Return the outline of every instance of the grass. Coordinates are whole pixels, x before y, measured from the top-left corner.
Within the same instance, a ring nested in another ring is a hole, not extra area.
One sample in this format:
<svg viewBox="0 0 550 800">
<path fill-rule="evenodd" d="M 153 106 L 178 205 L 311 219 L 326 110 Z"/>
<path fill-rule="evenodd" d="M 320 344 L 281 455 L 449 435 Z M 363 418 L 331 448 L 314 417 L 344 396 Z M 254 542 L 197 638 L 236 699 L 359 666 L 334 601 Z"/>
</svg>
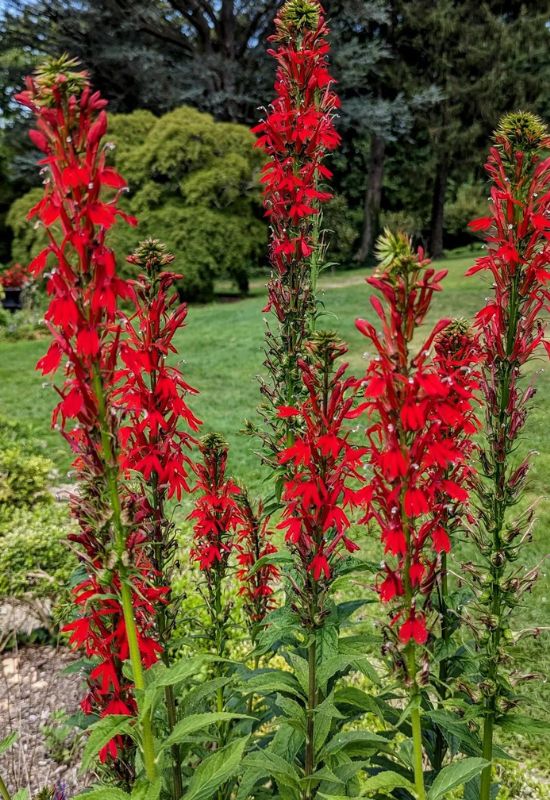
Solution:
<svg viewBox="0 0 550 800">
<path fill-rule="evenodd" d="M 265 291 L 261 282 L 253 283 L 252 297 L 238 302 L 216 303 L 190 309 L 187 326 L 176 339 L 186 378 L 201 391 L 192 406 L 203 420 L 205 431 L 216 430 L 226 437 L 231 446 L 230 469 L 235 476 L 259 492 L 265 477 L 255 453 L 256 442 L 240 433 L 245 418 L 253 418 L 259 399 L 257 375 L 262 372 L 262 343 L 264 320 L 261 310 L 265 302 Z M 69 469 L 70 457 L 58 433 L 50 430 L 49 419 L 56 395 L 50 387 L 44 388 L 41 376 L 34 371 L 34 365 L 48 345 L 43 341 L 22 341 L 0 344 L 0 414 L 34 424 L 36 433 L 63 474 Z M 543 359 L 535 368 L 538 394 L 518 456 L 526 453 L 530 445 L 538 451 L 531 476 L 530 491 L 532 499 L 542 496 L 532 544 L 526 557 L 533 564 L 546 557 L 549 549 L 550 504 L 546 496 L 550 473 L 550 415 L 546 402 L 550 389 L 550 380 Z M 373 317 L 369 302 L 369 289 L 364 283 L 367 272 L 355 270 L 326 274 L 319 284 L 325 311 L 321 326 L 334 329 L 348 342 L 351 370 L 358 375 L 363 368 L 366 341 L 354 328 L 356 317 Z M 426 325 L 426 329 L 441 317 L 473 317 L 488 292 L 484 277 L 465 278 L 464 273 L 475 255 L 463 255 L 447 258 L 441 265 L 450 272 L 444 282 L 444 291 L 437 295 Z M 550 581 L 544 567 L 541 577 L 527 607 L 518 614 L 520 624 L 534 626 L 550 624 Z M 535 640 L 526 640 L 516 654 L 521 671 L 535 670 L 547 675 L 550 670 L 550 646 L 548 636 L 544 635 Z M 535 699 L 539 715 L 549 704 L 548 690 L 538 688 Z M 542 761 L 550 759 L 550 747 L 539 742 Z"/>
</svg>

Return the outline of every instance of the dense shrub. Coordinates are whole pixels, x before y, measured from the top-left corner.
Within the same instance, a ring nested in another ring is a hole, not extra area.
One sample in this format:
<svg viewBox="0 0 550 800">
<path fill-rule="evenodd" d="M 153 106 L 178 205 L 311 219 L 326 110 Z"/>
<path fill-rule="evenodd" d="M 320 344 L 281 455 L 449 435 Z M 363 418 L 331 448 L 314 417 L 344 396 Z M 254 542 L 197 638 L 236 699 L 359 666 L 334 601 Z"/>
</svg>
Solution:
<svg viewBox="0 0 550 800">
<path fill-rule="evenodd" d="M 446 205 L 445 214 L 445 228 L 448 235 L 454 237 L 453 241 L 462 244 L 466 241 L 475 239 L 468 228 L 470 220 L 481 216 L 486 212 L 487 202 L 483 185 L 479 183 L 467 182 L 458 186 L 454 200 Z"/>
<path fill-rule="evenodd" d="M 59 600 L 60 594 L 65 591 L 70 577 L 76 566 L 76 560 L 67 544 L 68 513 L 66 506 L 56 505 L 52 507 L 38 506 L 33 509 L 25 508 L 14 509 L 7 517 L 0 516 L 0 597 L 34 596 L 38 598 L 48 596 Z"/>
<path fill-rule="evenodd" d="M 259 156 L 251 149 L 252 136 L 244 126 L 228 123 L 217 123 L 208 115 L 183 106 L 157 119 L 143 111 L 113 117 L 109 136 L 116 145 L 114 160 L 117 168 L 130 183 L 130 210 L 141 220 L 137 230 L 125 229 L 122 233 L 125 242 L 112 240 L 116 249 L 129 250 L 144 236 L 161 234 L 169 249 L 178 252 L 178 266 L 185 277 L 184 290 L 188 297 L 207 299 L 211 296 L 215 278 L 231 278 L 242 292 L 247 290 L 249 270 L 258 260 L 265 243 L 265 225 L 259 220 L 255 174 L 260 164 Z"/>
<path fill-rule="evenodd" d="M 39 447 L 32 441 L 30 428 L 19 423 L 0 417 L 0 523 L 9 513 L 12 508 L 29 508 L 39 504 L 48 504 L 52 502 L 52 495 L 47 491 L 55 471 L 53 462 L 42 454 Z"/>
<path fill-rule="evenodd" d="M 130 191 L 125 208 L 140 219 L 138 228 L 112 229 L 109 235 L 110 244 L 115 250 L 125 274 L 125 258 L 144 237 L 161 235 L 170 250 L 178 252 L 179 269 L 185 278 L 181 288 L 187 298 L 209 300 L 212 295 L 216 278 L 230 278 L 242 293 L 248 290 L 248 274 L 259 261 L 266 239 L 266 226 L 261 220 L 257 183 L 261 157 L 252 147 L 254 137 L 243 125 L 217 122 L 209 115 L 188 107 L 181 107 L 159 118 L 144 110 L 111 117 L 108 138 L 114 146 L 111 160 L 128 181 Z M 42 189 L 34 189 L 12 204 L 7 220 L 13 232 L 13 257 L 26 264 L 45 244 L 44 228 L 25 221 L 26 213 L 41 197 Z"/>
</svg>

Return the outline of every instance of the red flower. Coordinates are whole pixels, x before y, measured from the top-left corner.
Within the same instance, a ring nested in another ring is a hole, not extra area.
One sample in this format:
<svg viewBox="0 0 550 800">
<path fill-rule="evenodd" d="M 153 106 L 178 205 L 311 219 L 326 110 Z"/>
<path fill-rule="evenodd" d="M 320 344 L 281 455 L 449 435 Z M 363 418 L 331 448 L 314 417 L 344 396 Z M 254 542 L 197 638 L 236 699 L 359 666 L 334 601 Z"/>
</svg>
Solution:
<svg viewBox="0 0 550 800">
<path fill-rule="evenodd" d="M 278 460 L 289 467 L 283 491 L 283 513 L 279 528 L 285 531 L 285 539 L 290 550 L 295 556 L 297 568 L 302 570 L 305 587 L 294 586 L 295 593 L 306 591 L 310 581 L 329 583 L 346 554 L 358 548 L 347 536 L 351 523 L 342 506 L 356 507 L 366 503 L 370 495 L 352 487 L 357 481 L 364 449 L 355 447 L 349 440 L 350 432 L 345 423 L 351 414 L 355 393 L 355 379 L 344 377 L 347 364 L 337 367 L 335 362 L 347 349 L 329 332 L 317 332 L 307 345 L 309 353 L 308 360 L 299 360 L 299 368 L 308 396 L 298 407 L 302 433 L 293 444 L 282 445 Z"/>
<path fill-rule="evenodd" d="M 17 98 L 34 113 L 38 130 L 30 134 L 33 142 L 46 155 L 42 162 L 49 173 L 42 198 L 29 213 L 30 218 L 37 216 L 47 230 L 48 245 L 31 263 L 30 272 L 37 277 L 51 264 L 47 288 L 51 301 L 45 318 L 55 340 L 37 366 L 44 374 L 54 373 L 64 361 L 63 385 L 56 388 L 61 398 L 52 416 L 75 453 L 74 465 L 80 490 L 71 507 L 80 529 L 69 537 L 80 552 L 85 580 L 72 591 L 79 616 L 66 627 L 72 645 L 83 649 L 94 664 L 88 677 L 89 691 L 81 706 L 85 712 L 104 716 L 113 712 L 135 714 L 133 686 L 122 670 L 128 655 L 126 620 L 133 621 L 125 612 L 120 598 L 122 582 L 129 589 L 142 664 L 147 668 L 157 660 L 161 649 L 155 633 L 155 609 L 166 595 L 147 553 L 145 532 L 140 526 L 137 511 L 142 501 L 129 490 L 120 466 L 120 411 L 113 403 L 121 332 L 117 319 L 118 298 L 132 299 L 132 288 L 116 274 L 115 256 L 105 243 L 105 230 L 120 217 L 132 222 L 118 207 L 124 181 L 106 166 L 106 150 L 101 141 L 107 127 L 106 101 L 91 90 L 87 73 L 75 71 L 75 63 L 65 57 L 49 64 L 26 81 L 26 89 Z M 101 759 L 117 758 L 123 737 L 117 737 L 102 750 Z"/>
<path fill-rule="evenodd" d="M 401 626 L 399 630 L 399 636 L 400 640 L 403 644 L 407 644 L 412 640 L 421 645 L 425 644 L 428 638 L 428 632 L 426 626 L 426 621 L 423 615 L 419 614 L 412 614 Z"/>
<path fill-rule="evenodd" d="M 195 490 L 199 495 L 189 519 L 194 520 L 194 543 L 191 555 L 205 574 L 209 583 L 225 573 L 230 555 L 236 547 L 236 532 L 242 522 L 238 504 L 240 490 L 225 474 L 228 451 L 228 446 L 220 435 L 210 434 L 201 439 L 200 447 L 204 462 L 194 466 L 197 478 Z M 211 576 L 212 572 L 219 573 Z"/>
<path fill-rule="evenodd" d="M 240 568 L 237 572 L 237 576 L 241 583 L 240 593 L 244 600 L 244 608 L 254 641 L 258 625 L 262 623 L 268 612 L 274 608 L 274 587 L 279 578 L 279 570 L 268 562 L 262 566 L 256 567 L 259 561 L 276 553 L 277 549 L 270 540 L 272 533 L 269 529 L 269 518 L 264 516 L 263 507 L 261 501 L 254 511 L 246 492 L 241 492 L 237 499 L 240 511 L 240 519 L 237 531 L 236 547 L 238 564 Z"/>
<path fill-rule="evenodd" d="M 29 272 L 20 264 L 18 263 L 0 273 L 0 286 L 7 288 L 22 288 L 30 282 Z"/>
<path fill-rule="evenodd" d="M 415 254 L 405 236 L 386 233 L 378 246 L 385 270 L 368 279 L 368 283 L 380 291 L 383 301 L 373 296 L 371 303 L 382 324 L 382 333 L 378 334 L 370 323 L 359 321 L 356 326 L 373 343 L 376 353 L 361 383 L 365 398 L 362 408 L 369 415 L 368 448 L 373 474 L 370 484 L 372 500 L 363 521 L 375 521 L 379 527 L 387 561 L 383 562 L 383 580 L 377 585 L 381 600 L 392 604 L 391 617 L 405 619 L 398 634 L 402 643 L 412 640 L 422 644 L 428 639 L 426 621 L 419 609 L 422 602 L 429 606 L 429 597 L 440 567 L 433 553 L 450 550 L 450 539 L 445 529 L 449 504 L 462 502 L 468 497 L 464 485 L 470 477 L 471 433 L 476 428 L 472 407 L 476 383 L 471 368 L 471 354 L 447 350 L 441 331 L 447 329 L 447 321 L 438 322 L 418 353 L 411 352 L 411 340 L 429 310 L 431 299 L 444 275 L 430 268 L 421 251 Z M 431 358 L 431 346 L 435 339 L 439 344 L 438 356 Z"/>
</svg>

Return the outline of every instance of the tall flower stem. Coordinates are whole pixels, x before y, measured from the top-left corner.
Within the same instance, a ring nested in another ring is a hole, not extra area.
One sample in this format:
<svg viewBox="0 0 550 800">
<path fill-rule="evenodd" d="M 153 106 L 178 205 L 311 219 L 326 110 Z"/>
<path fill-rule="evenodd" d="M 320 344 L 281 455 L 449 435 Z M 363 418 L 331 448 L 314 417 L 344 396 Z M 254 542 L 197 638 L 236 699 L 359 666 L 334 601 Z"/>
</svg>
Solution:
<svg viewBox="0 0 550 800">
<path fill-rule="evenodd" d="M 476 485 L 481 515 L 471 533 L 483 559 L 483 567 L 473 571 L 476 591 L 475 611 L 479 625 L 480 671 L 484 723 L 483 738 L 483 756 L 489 763 L 481 775 L 480 800 L 490 800 L 491 794 L 494 732 L 500 716 L 521 701 L 506 676 L 507 662 L 506 643 L 514 638 L 510 625 L 522 595 L 531 590 L 539 572 L 522 567 L 523 545 L 529 540 L 533 514 L 532 509 L 512 521 L 507 515 L 523 498 L 530 465 L 529 456 L 518 465 L 515 458 L 518 441 L 526 422 L 531 400 L 536 390 L 532 383 L 525 388 L 521 384 L 525 366 L 540 352 L 540 344 L 550 356 L 550 344 L 546 339 L 546 311 L 549 300 L 550 229 L 548 184 L 550 180 L 550 163 L 547 157 L 550 141 L 546 127 L 537 117 L 526 112 L 506 114 L 499 123 L 485 168 L 491 180 L 490 214 L 469 223 L 473 230 L 486 231 L 487 253 L 479 258 L 467 274 L 487 271 L 493 277 L 493 294 L 476 316 L 483 353 L 482 388 L 486 420 L 485 445 L 480 449 L 481 475 Z"/>
<path fill-rule="evenodd" d="M 98 415 L 106 474 L 115 532 L 115 544 L 119 560 L 118 571 L 120 579 L 120 590 L 122 607 L 135 688 L 139 692 L 145 691 L 145 681 L 139 645 L 137 629 L 132 603 L 132 596 L 127 568 L 123 563 L 126 541 L 126 532 L 122 517 L 117 474 L 116 458 L 111 440 L 111 433 L 107 421 L 105 397 L 99 367 L 95 365 L 93 371 L 92 382 L 98 406 Z M 157 776 L 153 731 L 150 715 L 146 714 L 142 719 L 142 740 L 143 760 L 148 780 L 155 780 Z"/>
<path fill-rule="evenodd" d="M 308 700 L 307 709 L 305 767 L 304 772 L 306 779 L 314 773 L 315 769 L 315 746 L 314 742 L 315 722 L 315 713 L 318 697 L 316 666 L 317 652 L 315 633 L 313 633 L 311 641 L 308 648 Z M 307 784 L 304 795 L 305 800 L 309 800 L 311 796 L 311 786 Z"/>
<path fill-rule="evenodd" d="M 502 611 L 501 582 L 505 567 L 505 560 L 498 557 L 502 550 L 502 534 L 507 506 L 506 497 L 506 482 L 507 460 L 496 459 L 494 478 L 493 535 L 490 577 L 491 611 L 494 618 L 500 621 Z M 510 309 L 509 324 L 506 340 L 505 358 L 498 362 L 498 386 L 500 386 L 500 406 L 497 424 L 497 441 L 505 441 L 509 439 L 511 420 L 508 410 L 510 391 L 511 365 L 517 333 L 518 321 L 519 297 L 516 278 L 512 285 L 510 296 Z M 483 756 L 487 761 L 492 762 L 495 714 L 497 709 L 497 683 L 499 664 L 499 653 L 502 631 L 500 623 L 490 634 L 487 656 L 489 666 L 487 686 L 491 689 L 485 698 L 483 740 Z M 492 763 L 483 771 L 481 781 L 480 800 L 490 800 L 492 779 Z"/>
</svg>

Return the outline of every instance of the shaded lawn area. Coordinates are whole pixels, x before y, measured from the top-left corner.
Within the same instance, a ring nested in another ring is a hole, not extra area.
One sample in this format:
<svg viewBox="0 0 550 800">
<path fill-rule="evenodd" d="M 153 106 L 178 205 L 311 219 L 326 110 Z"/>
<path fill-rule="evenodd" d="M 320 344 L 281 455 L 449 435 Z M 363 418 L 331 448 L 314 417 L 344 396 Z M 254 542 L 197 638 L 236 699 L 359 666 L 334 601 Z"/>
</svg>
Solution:
<svg viewBox="0 0 550 800">
<path fill-rule="evenodd" d="M 240 433 L 245 419 L 253 419 L 260 398 L 257 377 L 262 371 L 262 347 L 265 295 L 261 280 L 253 284 L 252 296 L 242 301 L 191 307 L 186 328 L 177 335 L 176 343 L 186 378 L 201 391 L 191 405 L 204 422 L 204 432 L 216 429 L 226 437 L 231 446 L 230 469 L 235 477 L 261 493 L 264 475 L 256 453 L 259 443 Z M 24 341 L 0 344 L 0 414 L 32 423 L 47 452 L 61 470 L 60 482 L 65 482 L 70 463 L 69 454 L 57 431 L 50 431 L 49 416 L 55 401 L 55 393 L 34 370 L 34 364 L 47 348 L 47 341 Z M 356 375 L 361 373 L 368 343 L 355 329 L 354 322 L 357 317 L 375 318 L 369 303 L 369 288 L 363 283 L 369 269 L 325 274 L 319 283 L 325 310 L 320 326 L 335 329 L 348 343 L 351 369 Z M 528 547 L 528 561 L 534 565 L 549 552 L 550 505 L 547 496 L 550 474 L 550 410 L 546 401 L 550 391 L 546 359 L 534 364 L 538 393 L 518 458 L 530 447 L 538 451 L 531 478 L 532 497 L 544 496 L 538 508 L 533 544 Z M 446 259 L 439 265 L 449 270 L 442 292 L 436 296 L 425 329 L 442 317 L 473 317 L 488 293 L 488 279 L 480 275 L 465 279 L 464 272 L 476 257 L 460 255 Z M 523 672 L 534 669 L 547 675 L 550 664 L 550 642 L 547 634 L 535 640 L 527 639 L 518 646 L 515 656 L 517 668 Z M 550 625 L 550 582 L 545 567 L 529 604 L 518 615 L 525 626 Z M 549 706 L 549 692 L 538 685 L 534 705 L 541 716 Z M 531 745 L 548 753 L 550 744 L 532 741 Z M 377 549 L 376 543 L 365 542 L 367 551 Z"/>
</svg>

